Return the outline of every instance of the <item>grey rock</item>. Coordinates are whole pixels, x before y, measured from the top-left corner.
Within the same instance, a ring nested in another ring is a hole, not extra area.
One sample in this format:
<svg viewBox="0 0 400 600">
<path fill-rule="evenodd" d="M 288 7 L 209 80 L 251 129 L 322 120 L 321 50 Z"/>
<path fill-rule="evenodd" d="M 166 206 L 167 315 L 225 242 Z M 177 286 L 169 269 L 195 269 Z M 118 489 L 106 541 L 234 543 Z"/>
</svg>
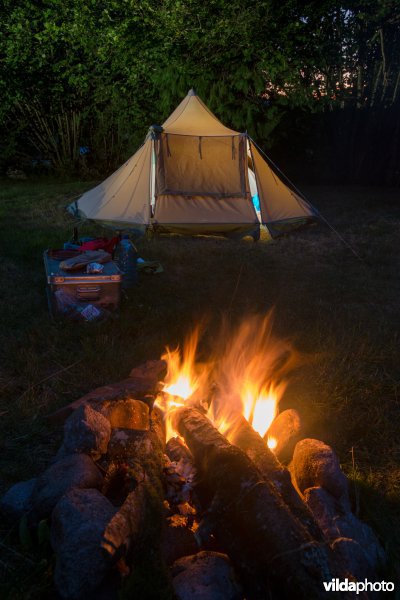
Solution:
<svg viewBox="0 0 400 600">
<path fill-rule="evenodd" d="M 350 539 L 358 543 L 362 550 L 364 557 L 370 568 L 374 571 L 381 565 L 385 563 L 386 559 L 384 551 L 378 539 L 372 529 L 365 523 L 361 521 L 349 510 L 343 510 L 342 503 L 337 501 L 334 497 L 321 487 L 315 487 L 305 490 L 304 495 L 305 502 L 310 509 L 328 541 L 332 542 L 338 538 L 343 538 Z"/>
<path fill-rule="evenodd" d="M 116 510 L 108 500 L 98 491 L 94 489 L 75 489 L 70 491 L 60 499 L 55 508 L 52 515 L 51 541 L 56 557 L 54 580 L 57 589 L 61 597 L 75 600 L 88 598 L 97 589 L 109 572 L 111 563 L 101 546 L 105 528 L 114 515 Z"/>
<path fill-rule="evenodd" d="M 33 492 L 32 498 L 35 515 L 39 518 L 48 517 L 58 501 L 65 493 L 74 488 L 102 488 L 103 477 L 91 458 L 85 454 L 72 454 L 50 466 L 37 480 Z"/>
<path fill-rule="evenodd" d="M 27 481 L 20 482 L 14 485 L 5 493 L 0 502 L 0 512 L 9 519 L 18 520 L 25 514 L 29 513 L 32 508 L 32 496 L 36 483 L 36 477 Z"/>
<path fill-rule="evenodd" d="M 342 537 L 335 539 L 331 546 L 332 550 L 343 566 L 348 575 L 351 575 L 360 581 L 367 579 L 373 579 L 375 575 L 374 571 L 371 567 L 367 560 L 363 549 L 358 542 L 352 539 Z"/>
<path fill-rule="evenodd" d="M 274 438 L 277 443 L 273 450 L 274 453 L 281 462 L 287 462 L 292 458 L 294 449 L 301 436 L 302 428 L 300 417 L 297 411 L 293 409 L 288 409 L 279 414 L 272 423 L 264 437 L 267 442 L 270 438 Z"/>
<path fill-rule="evenodd" d="M 302 440 L 296 444 L 293 457 L 292 469 L 297 487 L 302 494 L 308 488 L 316 486 L 320 486 L 329 492 L 336 498 L 341 500 L 344 505 L 348 505 L 348 482 L 346 477 L 341 470 L 338 458 L 332 448 L 321 441 L 308 438 Z"/>
<path fill-rule="evenodd" d="M 64 437 L 63 446 L 64 454 L 79 453 L 84 453 L 90 455 L 95 461 L 102 455 L 106 453 L 111 433 L 111 426 L 109 420 L 99 412 L 95 410 L 88 405 L 83 405 L 74 411 L 64 424 Z"/>
<path fill-rule="evenodd" d="M 361 547 L 364 553 L 366 559 L 372 570 L 375 570 L 386 563 L 386 558 L 385 553 L 377 537 L 371 527 L 357 518 L 354 514 L 348 512 L 348 514 L 340 516 L 335 519 L 334 525 L 342 537 L 350 538 L 356 541 Z"/>
<path fill-rule="evenodd" d="M 340 536 L 340 532 L 335 529 L 334 522 L 339 515 L 344 514 L 340 503 L 331 494 L 321 487 L 312 487 L 304 490 L 304 501 L 313 514 L 315 519 L 326 537 L 330 539 L 334 539 Z"/>
<path fill-rule="evenodd" d="M 53 413 L 46 417 L 51 422 L 57 424 L 63 423 L 68 416 L 81 405 L 89 403 L 100 407 L 104 401 L 110 401 L 133 396 L 137 393 L 147 393 L 158 390 L 160 386 L 158 382 L 162 381 L 166 371 L 166 363 L 161 360 L 147 362 L 132 370 L 128 378 L 122 381 L 95 389 L 72 403 Z"/>
<path fill-rule="evenodd" d="M 174 562 L 171 568 L 172 580 L 173 587 L 178 600 L 241 600 L 243 596 L 240 587 L 236 581 L 231 563 L 229 559 L 226 555 L 220 553 L 207 551 L 202 551 L 197 554 L 181 558 Z"/>
</svg>

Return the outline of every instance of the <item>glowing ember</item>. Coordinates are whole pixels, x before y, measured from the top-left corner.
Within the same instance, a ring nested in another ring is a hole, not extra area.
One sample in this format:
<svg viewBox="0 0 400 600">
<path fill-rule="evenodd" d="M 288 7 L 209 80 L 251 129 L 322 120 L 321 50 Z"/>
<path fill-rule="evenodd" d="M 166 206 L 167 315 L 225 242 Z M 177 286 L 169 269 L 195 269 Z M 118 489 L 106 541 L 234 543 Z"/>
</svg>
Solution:
<svg viewBox="0 0 400 600">
<path fill-rule="evenodd" d="M 277 447 L 277 443 L 278 443 L 276 438 L 272 437 L 268 437 L 267 444 L 268 447 L 272 450 L 273 450 Z"/>
</svg>

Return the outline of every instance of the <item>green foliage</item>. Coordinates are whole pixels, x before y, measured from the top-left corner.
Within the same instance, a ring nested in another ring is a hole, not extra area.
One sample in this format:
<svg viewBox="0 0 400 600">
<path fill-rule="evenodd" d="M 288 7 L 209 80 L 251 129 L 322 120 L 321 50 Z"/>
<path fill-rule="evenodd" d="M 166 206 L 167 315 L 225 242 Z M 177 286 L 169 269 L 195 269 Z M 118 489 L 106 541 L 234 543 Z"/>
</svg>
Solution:
<svg viewBox="0 0 400 600">
<path fill-rule="evenodd" d="M 13 131 L 14 124 L 24 122 L 24 136 L 20 138 L 27 154 L 50 158 L 56 167 L 72 170 L 78 166 L 77 153 L 79 145 L 90 145 L 97 162 L 106 155 L 105 168 L 115 167 L 121 160 L 121 152 L 125 153 L 145 135 L 152 92 L 148 84 L 145 40 L 148 36 L 151 2 L 111 2 L 106 5 L 92 1 L 70 0 L 62 4 L 53 0 L 38 3 L 26 1 L 12 2 L 5 0 L 6 16 L 0 24 L 0 50 L 3 66 L 0 82 L 1 103 L 0 110 L 0 127 Z M 73 147 L 69 147 L 70 122 L 77 117 L 80 121 Z"/>
<path fill-rule="evenodd" d="M 19 155 L 47 157 L 61 171 L 90 171 L 90 166 L 77 155 L 79 144 L 91 147 L 90 163 L 101 173 L 112 170 L 141 142 L 150 123 L 162 121 L 193 85 L 222 120 L 236 129 L 245 130 L 270 146 L 277 126 L 288 112 L 299 109 L 309 112 L 341 107 L 390 106 L 400 98 L 400 4 L 395 0 L 376 1 L 368 0 L 323 1 L 277 0 L 211 0 L 207 3 L 196 0 L 111 0 L 105 3 L 94 0 L 4 0 L 0 25 L 0 135 L 7 140 L 0 148 L 0 153 L 8 160 Z M 80 120 L 72 144 L 69 124 L 74 117 Z"/>
</svg>

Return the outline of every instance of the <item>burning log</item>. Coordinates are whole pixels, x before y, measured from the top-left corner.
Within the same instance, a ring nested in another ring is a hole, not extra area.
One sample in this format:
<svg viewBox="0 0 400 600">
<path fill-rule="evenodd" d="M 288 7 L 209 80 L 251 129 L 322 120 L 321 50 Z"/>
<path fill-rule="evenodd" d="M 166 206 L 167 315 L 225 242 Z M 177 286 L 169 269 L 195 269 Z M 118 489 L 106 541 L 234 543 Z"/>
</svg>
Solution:
<svg viewBox="0 0 400 600">
<path fill-rule="evenodd" d="M 260 472 L 264 479 L 273 484 L 276 489 L 281 496 L 283 501 L 287 504 L 294 515 L 302 522 L 314 539 L 319 541 L 323 541 L 323 535 L 311 512 L 304 503 L 293 486 L 289 471 L 281 464 L 262 438 L 247 421 L 243 416 L 239 415 L 235 420 L 235 429 L 230 438 L 230 442 L 245 452 Z"/>
<path fill-rule="evenodd" d="M 166 433 L 164 421 L 164 417 L 162 411 L 157 407 L 153 406 L 150 416 L 150 430 L 152 434 L 158 441 L 162 450 L 164 450 L 166 441 Z"/>
<path fill-rule="evenodd" d="M 184 445 L 180 438 L 176 437 L 171 437 L 168 441 L 166 445 L 166 453 L 170 460 L 177 462 L 181 461 L 193 464 L 193 457 L 190 452 L 188 448 Z"/>
<path fill-rule="evenodd" d="M 288 480 L 290 484 L 290 476 L 287 470 L 282 466 L 273 453 L 268 447 L 260 436 L 242 415 L 238 415 L 235 419 L 235 431 L 229 436 L 231 443 L 243 450 L 256 466 L 264 477 L 276 485 L 279 490 L 283 492 L 282 488 L 287 486 Z"/>
<path fill-rule="evenodd" d="M 216 430 L 205 416 L 194 408 L 182 408 L 176 410 L 173 416 L 174 426 L 184 438 L 192 453 L 204 481 L 213 495 L 213 500 L 209 512 L 209 527 L 211 522 L 216 535 L 242 574 L 254 597 L 268 597 L 272 587 L 278 598 L 295 597 L 303 600 L 326 598 L 322 582 L 341 575 L 341 571 L 334 562 L 330 549 L 314 539 L 283 501 L 275 486 L 268 481 L 261 479 L 258 469 L 244 452 L 232 445 Z"/>
</svg>

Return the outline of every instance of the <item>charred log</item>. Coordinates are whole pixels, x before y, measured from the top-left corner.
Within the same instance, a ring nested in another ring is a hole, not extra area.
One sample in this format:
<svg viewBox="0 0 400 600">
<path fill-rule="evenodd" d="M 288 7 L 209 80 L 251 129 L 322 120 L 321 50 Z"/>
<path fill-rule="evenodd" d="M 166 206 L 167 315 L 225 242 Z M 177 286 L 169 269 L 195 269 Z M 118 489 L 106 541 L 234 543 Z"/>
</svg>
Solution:
<svg viewBox="0 0 400 600">
<path fill-rule="evenodd" d="M 272 482 L 280 489 L 287 484 L 289 473 L 281 464 L 259 435 L 242 415 L 237 415 L 235 422 L 235 431 L 229 436 L 232 444 L 243 450 L 256 466 L 265 478 Z"/>
<path fill-rule="evenodd" d="M 193 457 L 190 451 L 178 437 L 173 437 L 168 440 L 166 447 L 166 453 L 171 461 L 179 462 L 181 460 L 193 464 Z"/>
<path fill-rule="evenodd" d="M 303 524 L 308 530 L 312 537 L 318 541 L 324 541 L 324 537 L 322 532 L 315 520 L 311 512 L 304 503 L 295 489 L 292 483 L 289 471 L 281 464 L 262 438 L 247 421 L 242 415 L 235 420 L 236 428 L 234 433 L 231 437 L 231 442 L 245 452 L 260 472 L 264 479 L 273 484 L 277 491 L 281 496 L 283 502 L 287 504 L 291 511 Z"/>
</svg>

